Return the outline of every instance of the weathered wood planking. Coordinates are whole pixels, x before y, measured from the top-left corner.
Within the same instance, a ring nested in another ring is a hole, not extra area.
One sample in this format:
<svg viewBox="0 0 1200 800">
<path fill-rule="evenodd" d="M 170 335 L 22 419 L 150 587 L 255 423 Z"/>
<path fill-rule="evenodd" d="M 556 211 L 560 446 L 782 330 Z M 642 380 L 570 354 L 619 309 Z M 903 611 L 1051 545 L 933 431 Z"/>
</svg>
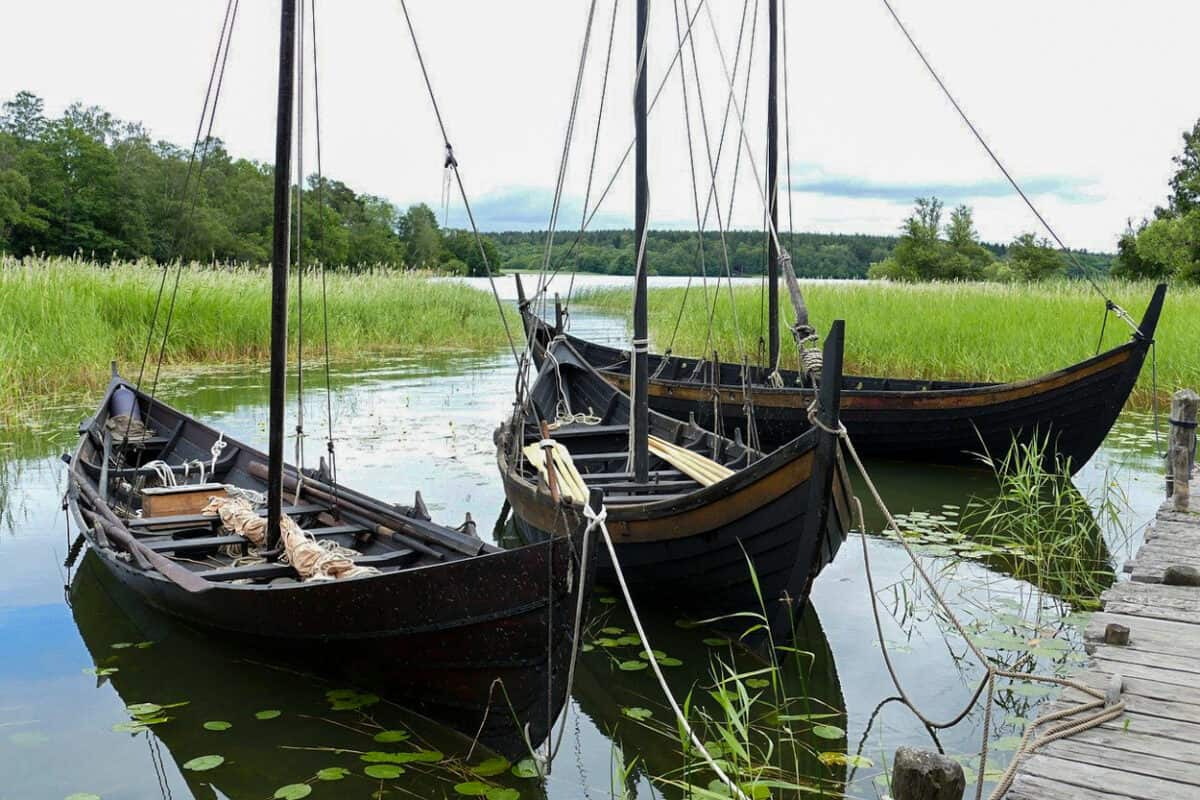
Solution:
<svg viewBox="0 0 1200 800">
<path fill-rule="evenodd" d="M 1126 567 L 1132 580 L 1116 584 L 1103 595 L 1104 610 L 1094 615 L 1085 632 L 1085 645 L 1091 657 L 1087 670 L 1073 677 L 1082 684 L 1104 689 L 1114 674 L 1123 676 L 1126 713 L 1120 718 L 1049 744 L 1024 759 L 1006 796 L 1010 800 L 1158 800 L 1162 798 L 1200 798 L 1200 588 L 1163 585 L 1163 575 L 1168 565 L 1200 566 L 1200 513 L 1175 511 L 1170 500 L 1162 506 L 1137 555 Z M 1130 628 L 1128 645 L 1109 645 L 1104 642 L 1105 627 L 1113 622 Z M 1049 711 L 1092 698 L 1070 688 Z M 1200 504 L 1199 478 L 1191 486 L 1192 508 Z"/>
</svg>

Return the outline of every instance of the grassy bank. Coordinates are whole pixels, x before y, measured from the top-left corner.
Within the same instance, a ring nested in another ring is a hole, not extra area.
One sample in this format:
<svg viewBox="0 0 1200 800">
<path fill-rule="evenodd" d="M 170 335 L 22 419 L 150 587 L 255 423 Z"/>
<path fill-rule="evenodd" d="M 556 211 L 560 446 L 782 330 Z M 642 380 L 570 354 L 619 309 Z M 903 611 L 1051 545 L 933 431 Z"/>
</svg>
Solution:
<svg viewBox="0 0 1200 800">
<path fill-rule="evenodd" d="M 1105 304 L 1086 283 L 1068 282 L 1039 285 L 941 284 L 902 285 L 873 282 L 803 283 L 811 318 L 823 333 L 835 317 L 847 321 L 846 369 L 860 374 L 1006 381 L 1024 378 L 1073 363 L 1095 354 Z M 1200 288 L 1172 285 L 1158 331 L 1158 388 L 1163 396 L 1180 387 L 1200 388 Z M 736 288 L 732 305 L 728 287 L 722 284 L 715 315 L 712 346 L 727 360 L 738 360 L 743 352 L 757 353 L 761 321 L 759 288 Z M 672 349 L 678 355 L 704 352 L 707 328 L 704 294 L 698 281 L 692 287 Z M 650 291 L 650 330 L 654 348 L 660 352 L 669 345 L 684 294 L 683 288 Z M 1154 289 L 1150 283 L 1109 282 L 1104 289 L 1138 320 Z M 581 295 L 578 304 L 628 314 L 630 294 L 625 290 L 598 290 Z M 1114 317 L 1110 317 L 1104 339 L 1106 349 L 1128 339 L 1129 327 Z M 1149 405 L 1153 375 L 1147 363 L 1134 394 L 1135 404 Z M 794 367 L 795 349 L 785 344 L 786 366 Z M 784 318 L 790 322 L 793 317 L 784 292 Z M 715 292 L 710 281 L 710 299 Z"/>
<path fill-rule="evenodd" d="M 124 264 L 102 267 L 84 261 L 54 258 L 18 260 L 0 257 L 0 417 L 11 413 L 21 405 L 70 390 L 101 386 L 107 381 L 109 360 L 116 359 L 126 373 L 137 374 L 150 326 L 162 271 L 153 264 Z M 428 280 L 427 276 L 407 272 L 376 271 L 327 276 L 330 349 L 336 355 L 371 349 L 406 352 L 495 349 L 506 343 L 493 298 L 485 293 L 453 283 Z M 165 359 L 169 364 L 229 362 L 266 359 L 269 342 L 270 290 L 268 271 L 260 269 L 216 269 L 193 265 L 183 269 Z M 312 273 L 304 282 L 304 332 L 307 357 L 321 357 L 324 337 L 319 275 Z M 167 285 L 151 360 L 156 358 L 174 271 Z M 293 280 L 291 338 L 295 342 L 295 284 Z"/>
</svg>

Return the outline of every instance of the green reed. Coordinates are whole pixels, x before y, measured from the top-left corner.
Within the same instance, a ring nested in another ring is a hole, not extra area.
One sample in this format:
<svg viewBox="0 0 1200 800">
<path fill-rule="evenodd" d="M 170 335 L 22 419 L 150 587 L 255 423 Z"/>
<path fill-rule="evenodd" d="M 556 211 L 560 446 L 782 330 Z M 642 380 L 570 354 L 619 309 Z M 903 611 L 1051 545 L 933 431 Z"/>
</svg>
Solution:
<svg viewBox="0 0 1200 800">
<path fill-rule="evenodd" d="M 851 373 L 903 377 L 1006 381 L 1027 378 L 1091 357 L 1097 350 L 1105 304 L 1085 283 L 1064 281 L 1044 284 L 825 282 L 802 283 L 812 322 L 823 332 L 836 317 L 847 320 L 846 369 Z M 719 292 L 710 280 L 707 297 L 698 279 L 692 284 L 680 317 L 685 289 L 658 289 L 650 291 L 650 330 L 655 348 L 693 356 L 716 349 L 724 360 L 740 361 L 744 353 L 756 361 L 766 328 L 760 287 L 738 287 L 731 293 L 724 283 Z M 1200 287 L 1171 286 L 1157 334 L 1158 388 L 1161 397 L 1180 387 L 1200 385 L 1200 362 L 1192 356 L 1200 337 Z M 1137 320 L 1150 299 L 1153 284 L 1109 281 L 1104 289 Z M 627 315 L 631 304 L 628 290 L 596 290 L 581 294 L 577 303 Z M 1130 328 L 1110 315 L 1103 340 L 1105 349 L 1128 340 Z M 1135 405 L 1150 405 L 1153 375 L 1147 362 L 1132 398 Z M 785 344 L 783 366 L 795 368 L 795 349 Z M 794 318 L 786 300 L 782 313 L 786 324 Z M 708 316 L 715 298 L 715 312 L 710 339 Z"/>
<path fill-rule="evenodd" d="M 68 258 L 30 258 L 19 260 L 0 256 L 0 417 L 11 416 L 24 405 L 71 390 L 96 388 L 107 382 L 109 361 L 116 359 L 125 373 L 137 373 L 146 347 L 162 273 L 154 263 L 131 263 L 106 266 Z M 353 273 L 331 272 L 327 277 L 330 352 L 343 355 L 377 348 L 399 353 L 438 350 L 493 350 L 506 341 L 493 298 L 457 283 L 429 280 L 430 275 L 379 268 Z M 168 364 L 257 361 L 269 355 L 270 274 L 261 268 L 188 265 L 183 268 L 163 361 Z M 320 359 L 324 350 L 325 333 L 320 274 L 310 269 L 304 279 L 303 323 L 306 358 Z M 171 268 L 150 349 L 151 369 L 156 361 L 176 272 Z M 293 278 L 290 331 L 293 359 L 297 334 L 297 281 Z"/>
</svg>

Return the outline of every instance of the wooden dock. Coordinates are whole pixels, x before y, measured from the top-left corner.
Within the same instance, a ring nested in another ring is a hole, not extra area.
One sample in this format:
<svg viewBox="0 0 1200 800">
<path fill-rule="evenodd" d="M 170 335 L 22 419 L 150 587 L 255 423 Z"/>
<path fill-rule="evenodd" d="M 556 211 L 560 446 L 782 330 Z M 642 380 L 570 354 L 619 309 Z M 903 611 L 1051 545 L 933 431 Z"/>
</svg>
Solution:
<svg viewBox="0 0 1200 800">
<path fill-rule="evenodd" d="M 1116 674 L 1122 676 L 1126 714 L 1113 721 L 1049 744 L 1023 759 L 1007 798 L 1011 800 L 1149 800 L 1200 799 L 1200 586 L 1164 584 L 1169 567 L 1190 567 L 1200 570 L 1200 477 L 1190 483 L 1190 511 L 1175 511 L 1172 499 L 1162 505 L 1136 557 L 1125 567 L 1131 579 L 1119 582 L 1103 594 L 1104 610 L 1096 613 L 1085 631 L 1086 645 L 1091 658 L 1085 671 L 1073 677 L 1085 684 L 1104 690 Z M 1105 644 L 1106 627 L 1115 623 L 1129 628 L 1128 645 Z M 1066 691 L 1061 706 L 1091 699 L 1076 690 Z M 1188 575 L 1170 575 L 1170 581 L 1188 580 Z"/>
</svg>

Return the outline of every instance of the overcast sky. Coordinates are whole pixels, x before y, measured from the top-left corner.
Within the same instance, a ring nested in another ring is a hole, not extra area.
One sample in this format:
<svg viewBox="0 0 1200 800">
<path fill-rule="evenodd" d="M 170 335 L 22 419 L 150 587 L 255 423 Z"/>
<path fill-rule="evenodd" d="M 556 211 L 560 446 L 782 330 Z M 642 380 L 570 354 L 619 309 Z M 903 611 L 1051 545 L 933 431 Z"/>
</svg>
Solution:
<svg viewBox="0 0 1200 800">
<path fill-rule="evenodd" d="M 1181 132 L 1200 116 L 1194 41 L 1200 26 L 1200 4 L 1190 0 L 893 0 L 894 6 L 985 136 L 1069 245 L 1110 251 L 1127 218 L 1145 216 L 1164 199 Z M 985 240 L 1004 241 L 1037 225 L 933 84 L 879 0 L 786 1 L 793 225 L 804 231 L 893 233 L 916 196 L 935 193 L 950 203 L 969 202 Z M 409 7 L 477 217 L 488 230 L 546 227 L 589 7 L 589 0 L 410 0 Z M 43 96 L 53 114 L 75 100 L 100 105 L 122 118 L 143 121 L 155 137 L 186 144 L 195 129 L 226 0 L 42 0 L 5 4 L 1 11 L 0 96 L 26 89 Z M 420 200 L 440 206 L 443 149 L 398 0 L 317 0 L 325 174 L 403 205 Z M 242 0 L 215 130 L 235 156 L 272 158 L 278 2 Z M 680 74 L 665 72 L 677 48 L 673 0 L 652 0 L 650 86 L 668 81 L 651 119 L 651 210 L 653 227 L 695 228 Z M 696 88 L 702 91 L 714 150 L 728 91 L 720 53 L 732 70 L 744 3 L 711 0 L 712 18 L 701 8 L 694 29 L 701 75 L 687 74 L 696 163 L 702 194 L 710 181 Z M 764 137 L 767 0 L 759 0 L 746 129 L 750 149 L 735 163 L 736 114 L 730 116 L 729 140 L 717 178 L 724 217 L 735 165 L 740 170 L 731 223 L 740 228 L 760 225 Z M 585 190 L 614 0 L 598 1 L 559 226 L 577 228 Z M 633 0 L 618 0 L 616 34 L 592 198 L 608 180 L 632 137 Z M 633 190 L 627 167 L 597 215 L 594 227 L 628 226 Z M 737 104 L 751 40 L 749 19 L 744 29 Z M 460 201 L 449 208 L 451 225 L 462 220 Z M 786 197 L 780 227 L 788 228 Z"/>
</svg>

